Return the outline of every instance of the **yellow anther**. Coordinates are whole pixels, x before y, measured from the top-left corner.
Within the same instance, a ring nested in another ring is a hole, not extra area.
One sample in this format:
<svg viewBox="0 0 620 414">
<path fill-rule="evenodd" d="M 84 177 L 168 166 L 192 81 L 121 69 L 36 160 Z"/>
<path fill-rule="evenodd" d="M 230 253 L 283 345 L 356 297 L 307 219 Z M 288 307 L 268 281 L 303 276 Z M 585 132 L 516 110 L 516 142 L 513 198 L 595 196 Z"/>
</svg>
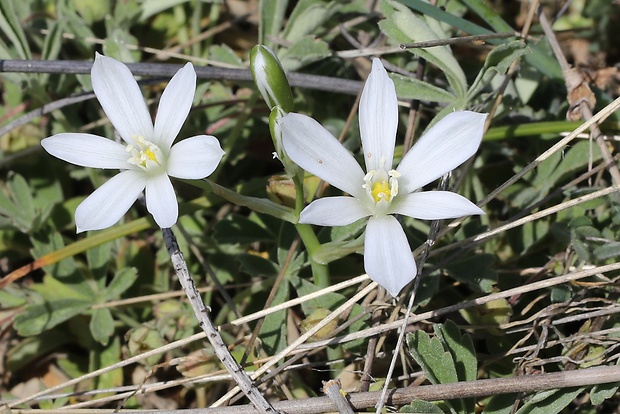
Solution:
<svg viewBox="0 0 620 414">
<path fill-rule="evenodd" d="M 148 148 L 142 152 L 144 153 L 142 154 L 146 155 L 147 158 L 153 161 L 157 162 L 156 154 L 149 148 Z"/>
<path fill-rule="evenodd" d="M 375 201 L 375 202 L 379 202 L 381 200 L 390 201 L 392 196 L 389 184 L 387 180 L 383 180 L 385 181 L 375 182 L 372 186 L 371 194 Z"/>
<path fill-rule="evenodd" d="M 160 150 L 156 145 L 140 136 L 136 136 L 133 141 L 133 145 L 127 145 L 126 150 L 131 153 L 131 157 L 127 161 L 145 170 L 154 173 L 160 172 L 165 162 L 165 158 Z"/>
</svg>

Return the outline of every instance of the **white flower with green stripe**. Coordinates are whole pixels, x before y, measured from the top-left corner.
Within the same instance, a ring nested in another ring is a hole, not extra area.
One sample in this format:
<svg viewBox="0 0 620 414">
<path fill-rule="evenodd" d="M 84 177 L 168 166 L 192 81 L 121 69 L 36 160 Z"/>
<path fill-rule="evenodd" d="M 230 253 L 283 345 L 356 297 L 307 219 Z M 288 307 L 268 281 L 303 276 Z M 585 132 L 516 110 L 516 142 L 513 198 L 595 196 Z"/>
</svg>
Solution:
<svg viewBox="0 0 620 414">
<path fill-rule="evenodd" d="M 300 214 L 299 222 L 324 226 L 343 226 L 363 218 L 369 217 L 365 232 L 364 257 L 365 270 L 372 279 L 387 289 L 395 297 L 416 275 L 416 264 L 403 229 L 394 214 L 403 215 L 418 219 L 435 220 L 485 214 L 482 210 L 464 197 L 449 191 L 418 191 L 423 187 L 457 167 L 476 153 L 481 141 L 486 115 L 468 111 L 453 112 L 442 119 L 423 135 L 394 170 L 393 159 L 398 120 L 397 98 L 394 85 L 380 61 L 374 58 L 371 71 L 361 97 L 359 109 L 359 125 L 366 171 L 365 173 L 352 155 L 318 122 L 305 115 L 290 113 L 279 121 L 282 131 L 283 145 L 289 157 L 302 168 L 350 195 L 321 198 L 312 202 Z"/>
</svg>

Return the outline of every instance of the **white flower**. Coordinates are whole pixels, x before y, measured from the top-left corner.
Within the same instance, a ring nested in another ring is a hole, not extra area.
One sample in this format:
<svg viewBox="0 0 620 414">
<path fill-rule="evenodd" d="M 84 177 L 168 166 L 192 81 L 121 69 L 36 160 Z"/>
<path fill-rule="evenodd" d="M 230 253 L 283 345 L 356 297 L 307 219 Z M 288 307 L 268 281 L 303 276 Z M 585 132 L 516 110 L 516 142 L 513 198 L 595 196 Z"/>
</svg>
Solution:
<svg viewBox="0 0 620 414">
<path fill-rule="evenodd" d="M 86 198 L 76 209 L 75 219 L 78 232 L 107 228 L 117 222 L 128 210 L 146 188 L 146 207 L 160 227 L 168 228 L 176 223 L 178 216 L 178 204 L 169 176 L 184 179 L 201 179 L 211 174 L 216 168 L 224 153 L 216 137 L 204 135 L 189 138 L 171 146 L 190 111 L 196 88 L 196 75 L 191 63 L 187 64 L 175 74 L 162 94 L 154 125 L 138 85 L 127 66 L 111 58 L 96 54 L 91 73 L 94 92 L 107 116 L 126 145 L 121 144 L 103 137 L 82 133 L 62 133 L 42 140 L 41 144 L 47 152 L 63 160 L 80 166 L 107 169 L 121 169 L 120 173 L 112 178 Z"/>
<path fill-rule="evenodd" d="M 283 134 L 283 145 L 290 158 L 301 167 L 352 196 L 329 197 L 315 200 L 301 212 L 299 222 L 327 226 L 341 226 L 369 216 L 366 229 L 364 251 L 365 270 L 371 278 L 387 289 L 393 297 L 416 276 L 416 265 L 404 231 L 393 214 L 400 214 L 419 219 L 437 220 L 485 213 L 481 209 L 460 195 L 446 191 L 415 192 L 424 186 L 459 166 L 476 152 L 481 142 L 486 115 L 467 111 L 453 112 L 441 120 L 424 135 L 406 155 L 396 169 L 392 169 L 398 118 L 397 98 L 394 85 L 380 61 L 375 59 L 361 98 L 359 110 L 360 131 L 367 174 L 365 173 L 355 159 L 328 131 L 312 118 L 291 112 L 280 121 Z"/>
</svg>

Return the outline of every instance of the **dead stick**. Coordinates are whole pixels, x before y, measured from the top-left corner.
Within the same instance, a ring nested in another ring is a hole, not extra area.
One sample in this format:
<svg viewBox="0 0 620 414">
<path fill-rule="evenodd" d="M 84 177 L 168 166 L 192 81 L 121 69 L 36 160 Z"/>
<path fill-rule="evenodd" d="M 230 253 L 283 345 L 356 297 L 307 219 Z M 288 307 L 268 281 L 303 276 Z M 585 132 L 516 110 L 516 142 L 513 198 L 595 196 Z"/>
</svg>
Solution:
<svg viewBox="0 0 620 414">
<path fill-rule="evenodd" d="M 490 379 L 414 387 L 400 388 L 391 391 L 387 403 L 397 407 L 408 404 L 414 400 L 437 401 L 461 398 L 483 397 L 493 395 L 516 393 L 528 393 L 546 390 L 588 386 L 620 381 L 620 366 L 602 366 L 585 369 L 563 372 L 518 376 L 510 378 L 502 378 Z M 275 408 L 288 414 L 318 414 L 333 412 L 336 408 L 328 396 L 284 401 L 274 403 Z M 253 414 L 257 411 L 250 405 L 232 407 L 202 408 L 198 410 L 156 411 L 156 414 L 235 414 Z M 363 410 L 374 406 L 381 395 L 381 391 L 348 394 L 348 399 L 355 410 Z M 19 409 L 12 412 L 19 413 Z"/>
<path fill-rule="evenodd" d="M 215 353 L 231 375 L 239 387 L 253 404 L 258 412 L 270 414 L 271 413 L 278 413 L 253 384 L 251 380 L 229 352 L 218 331 L 210 320 L 209 315 L 210 309 L 205 306 L 192 278 L 190 274 L 173 232 L 170 228 L 163 228 L 162 230 L 166 246 L 172 262 L 176 274 L 188 298 L 201 327 L 204 331 L 207 338 L 213 347 Z"/>
<path fill-rule="evenodd" d="M 451 38 L 433 40 L 410 43 L 400 44 L 400 49 L 423 48 L 435 47 L 455 44 L 468 43 L 478 41 L 482 41 L 491 39 L 515 37 L 516 38 L 520 38 L 521 34 L 517 32 L 505 32 L 503 33 L 495 33 L 476 35 L 455 37 Z"/>
<path fill-rule="evenodd" d="M 90 73 L 92 65 L 91 61 L 49 60 L 0 60 L 0 73 L 49 73 L 72 74 L 86 74 Z M 299 73 L 286 73 L 291 86 L 356 95 L 362 87 L 361 81 L 324 76 Z M 194 66 L 198 79 L 205 79 L 254 82 L 249 69 L 238 69 L 207 66 Z M 175 74 L 183 65 L 178 64 L 158 63 L 126 63 L 135 76 L 151 76 L 169 78 Z"/>
<path fill-rule="evenodd" d="M 554 32 L 541 7 L 539 5 L 538 12 L 539 21 L 548 41 L 551 46 L 557 61 L 561 66 L 567 89 L 570 108 L 569 109 L 568 117 L 573 120 L 577 118 L 576 112 L 587 121 L 593 117 L 592 109 L 594 106 L 595 98 L 589 86 L 585 81 L 580 72 L 570 66 L 561 49 Z M 595 122 L 590 128 L 591 134 L 599 148 L 608 170 L 612 178 L 614 185 L 620 185 L 620 171 L 614 161 L 603 135 L 598 126 Z"/>
</svg>

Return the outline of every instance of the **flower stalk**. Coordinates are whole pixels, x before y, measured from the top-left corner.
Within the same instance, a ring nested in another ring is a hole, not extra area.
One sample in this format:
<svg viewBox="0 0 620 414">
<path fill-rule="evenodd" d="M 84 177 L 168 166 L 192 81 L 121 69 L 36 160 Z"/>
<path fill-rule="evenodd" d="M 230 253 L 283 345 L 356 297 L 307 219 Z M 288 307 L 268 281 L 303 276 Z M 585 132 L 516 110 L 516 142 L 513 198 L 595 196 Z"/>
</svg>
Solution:
<svg viewBox="0 0 620 414">
<path fill-rule="evenodd" d="M 264 100 L 271 111 L 269 118 L 269 126 L 275 150 L 274 154 L 282 163 L 286 172 L 291 176 L 295 185 L 295 209 L 298 216 L 304 207 L 304 186 L 303 182 L 304 172 L 290 158 L 286 153 L 282 144 L 282 132 L 279 121 L 293 109 L 294 104 L 291 89 L 280 61 L 271 49 L 263 45 L 255 45 L 250 54 L 250 67 L 255 82 Z M 320 248 L 320 244 L 311 226 L 301 223 L 296 223 L 296 229 L 308 253 L 315 285 L 321 289 L 331 284 L 327 265 L 322 264 L 313 259 L 313 254 Z"/>
</svg>

